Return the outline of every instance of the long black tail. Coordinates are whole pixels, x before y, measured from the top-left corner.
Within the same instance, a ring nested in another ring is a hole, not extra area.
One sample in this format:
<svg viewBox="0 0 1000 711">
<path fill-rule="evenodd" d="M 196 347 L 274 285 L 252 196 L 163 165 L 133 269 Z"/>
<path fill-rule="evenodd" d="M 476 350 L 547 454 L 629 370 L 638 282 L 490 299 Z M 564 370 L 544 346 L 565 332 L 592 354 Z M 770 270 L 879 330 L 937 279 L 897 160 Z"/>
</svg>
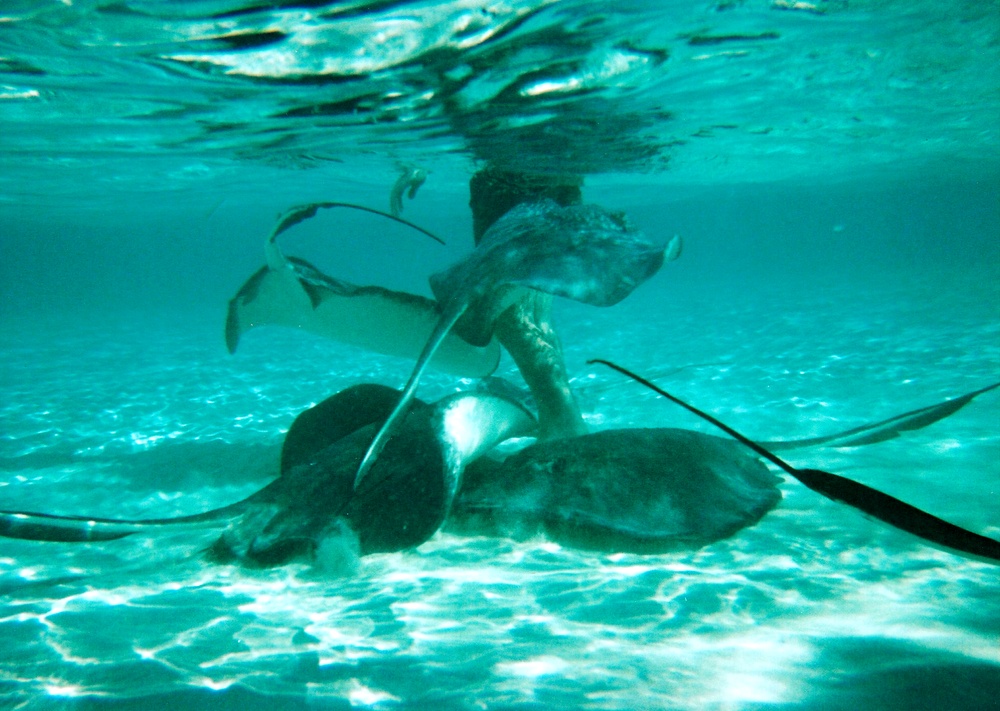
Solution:
<svg viewBox="0 0 1000 711">
<path fill-rule="evenodd" d="M 340 202 L 316 202 L 291 208 L 282 215 L 272 233 L 269 240 L 274 241 L 278 235 L 297 224 L 313 217 L 319 209 L 344 208 L 362 211 L 377 215 L 394 221 L 409 227 L 424 234 L 442 245 L 447 244 L 444 240 L 422 227 L 402 218 L 380 210 L 352 203 Z"/>
<path fill-rule="evenodd" d="M 854 447 L 886 441 L 898 437 L 904 432 L 923 428 L 955 413 L 979 395 L 1000 387 L 999 382 L 935 405 L 920 408 L 877 422 L 853 428 L 846 431 L 824 436 L 797 440 L 763 442 L 762 445 L 773 451 L 810 447 L 820 445 L 838 447 Z"/>
<path fill-rule="evenodd" d="M 115 540 L 139 533 L 151 533 L 163 526 L 193 525 L 200 526 L 226 521 L 242 507 L 243 501 L 232 505 L 199 514 L 174 518 L 130 520 L 66 515 L 57 515 L 34 512 L 0 511 L 0 536 L 17 539 L 56 542 L 90 542 Z"/>
<path fill-rule="evenodd" d="M 807 487 L 833 500 L 846 504 L 899 529 L 906 531 L 932 543 L 962 554 L 971 555 L 989 562 L 1000 564 L 1000 541 L 974 533 L 948 522 L 876 489 L 842 476 L 815 469 L 797 469 L 772 453 L 715 418 L 668 393 L 644 378 L 612 362 L 594 358 L 587 363 L 600 363 L 625 375 L 714 425 L 803 483 Z"/>
</svg>

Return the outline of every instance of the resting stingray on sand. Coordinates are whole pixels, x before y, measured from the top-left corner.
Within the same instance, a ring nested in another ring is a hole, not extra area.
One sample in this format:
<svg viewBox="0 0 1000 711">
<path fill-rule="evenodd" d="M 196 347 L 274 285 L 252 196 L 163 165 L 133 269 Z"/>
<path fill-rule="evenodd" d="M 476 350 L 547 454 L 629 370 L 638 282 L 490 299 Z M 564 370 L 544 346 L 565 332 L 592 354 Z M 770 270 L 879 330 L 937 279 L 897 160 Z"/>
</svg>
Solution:
<svg viewBox="0 0 1000 711">
<path fill-rule="evenodd" d="M 312 554 L 325 538 L 342 534 L 346 525 L 362 554 L 415 547 L 431 536 L 441 525 L 457 490 L 464 466 L 505 439 L 532 434 L 535 418 L 518 403 L 484 393 L 457 393 L 431 406 L 416 402 L 367 483 L 355 491 L 353 484 L 357 465 L 380 423 L 399 399 L 399 391 L 379 385 L 361 384 L 346 389 L 298 415 L 287 434 L 282 448 L 280 477 L 243 501 L 204 513 L 170 519 L 122 520 L 81 516 L 58 516 L 27 512 L 0 512 L 0 535 L 21 539 L 69 542 L 88 542 L 112 540 L 135 534 L 154 535 L 166 525 L 224 529 L 212 552 L 214 559 L 240 561 L 251 566 L 281 564 L 303 554 Z"/>
<path fill-rule="evenodd" d="M 610 361 L 597 359 L 588 362 L 603 364 L 629 377 L 719 428 L 749 449 L 777 466 L 809 488 L 835 501 L 843 503 L 892 526 L 952 552 L 968 555 L 995 563 L 1000 563 L 1000 541 L 971 532 L 934 516 L 885 493 L 845 477 L 820 470 L 795 468 L 761 445 L 752 441 L 715 418 L 668 393 L 647 380 Z M 786 449 L 829 443 L 838 446 L 856 446 L 884 441 L 897 437 L 903 432 L 921 428 L 953 413 L 977 396 L 1000 387 L 1000 383 L 995 383 L 936 406 L 925 407 L 875 423 L 824 437 L 782 443 Z"/>
<path fill-rule="evenodd" d="M 377 429 L 398 404 L 401 392 L 381 385 L 354 385 L 300 414 L 286 434 L 278 479 L 243 501 L 201 514 L 172 519 L 128 520 L 9 511 L 0 512 L 0 536 L 51 542 L 97 542 L 137 535 L 154 536 L 168 526 L 220 529 L 219 540 L 207 551 L 210 559 L 256 567 L 314 558 L 329 543 L 351 542 L 360 554 L 409 549 L 427 540 L 443 525 L 457 533 L 525 537 L 541 532 L 564 545 L 608 552 L 658 553 L 697 548 L 728 537 L 755 523 L 781 501 L 780 479 L 743 445 L 747 445 L 820 493 L 951 551 L 995 563 L 1000 562 L 1000 542 L 960 528 L 851 479 L 813 470 L 795 470 L 748 440 L 733 441 L 693 431 L 662 428 L 614 430 L 533 444 L 503 460 L 484 455 L 505 439 L 532 435 L 536 421 L 520 404 L 503 397 L 481 393 L 458 393 L 429 406 L 416 399 L 362 485 L 354 489 L 354 472 Z M 876 442 L 903 431 L 925 427 L 949 415 L 997 384 L 949 401 L 848 431 L 857 438 L 869 432 Z M 817 446 L 813 439 L 785 443 L 790 446 Z M 834 443 L 846 433 L 830 436 Z"/>
</svg>

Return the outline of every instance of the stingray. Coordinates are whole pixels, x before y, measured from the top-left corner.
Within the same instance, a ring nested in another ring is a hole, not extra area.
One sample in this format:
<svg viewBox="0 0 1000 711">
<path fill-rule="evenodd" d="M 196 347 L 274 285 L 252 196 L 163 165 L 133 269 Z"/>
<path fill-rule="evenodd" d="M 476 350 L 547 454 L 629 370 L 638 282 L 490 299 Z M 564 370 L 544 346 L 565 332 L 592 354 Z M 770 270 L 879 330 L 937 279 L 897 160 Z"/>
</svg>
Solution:
<svg viewBox="0 0 1000 711">
<path fill-rule="evenodd" d="M 225 332 L 227 347 L 232 354 L 246 330 L 263 325 L 279 325 L 303 330 L 380 353 L 414 359 L 420 352 L 441 316 L 436 302 L 429 298 L 374 286 L 358 286 L 326 275 L 305 260 L 284 256 L 276 242 L 278 235 L 324 208 L 344 207 L 361 210 L 395 220 L 440 241 L 437 237 L 416 225 L 379 211 L 348 203 L 326 202 L 292 208 L 279 221 L 265 243 L 266 265 L 249 278 L 229 303 Z M 449 335 L 442 343 L 432 362 L 433 366 L 462 377 L 484 377 L 493 372 L 499 362 L 500 346 L 490 338 L 473 346 L 457 335 Z"/>
<path fill-rule="evenodd" d="M 492 329 L 494 319 L 518 299 L 519 288 L 529 288 L 596 306 L 610 306 L 619 302 L 656 273 L 665 261 L 678 258 L 681 248 L 680 238 L 676 236 L 665 245 L 651 244 L 621 213 L 613 213 L 593 205 L 560 206 L 550 199 L 515 206 L 492 225 L 474 251 L 455 265 L 430 277 L 431 287 L 441 307 L 441 314 L 404 387 L 402 398 L 371 444 L 357 474 L 356 485 L 360 485 L 414 397 L 423 371 L 461 317 L 468 311 L 474 311 L 480 335 L 471 342 L 482 342 Z"/>
<path fill-rule="evenodd" d="M 469 466 L 445 527 L 452 533 L 509 537 L 521 540 L 540 534 L 564 546 L 604 552 L 661 553 L 692 549 L 726 538 L 755 523 L 780 502 L 779 479 L 762 462 L 735 442 L 689 430 L 663 428 L 607 430 L 573 437 L 538 442 L 501 461 L 486 456 Z"/>
<path fill-rule="evenodd" d="M 710 415 L 692 406 L 658 387 L 650 381 L 612 362 L 596 359 L 587 362 L 603 364 L 623 374 L 691 412 L 729 435 L 741 445 L 774 464 L 812 490 L 832 500 L 845 504 L 887 524 L 946 550 L 995 564 L 1000 563 L 1000 541 L 964 529 L 876 489 L 837 474 L 815 469 L 801 469 L 792 466 L 760 444 L 754 442 Z M 996 383 L 938 405 L 919 409 L 869 425 L 856 428 L 832 436 L 780 443 L 788 449 L 825 443 L 853 446 L 884 441 L 898 436 L 901 432 L 918 429 L 954 413 L 978 395 L 1000 387 L 1000 383 Z"/>
<path fill-rule="evenodd" d="M 243 501 L 196 515 L 161 519 L 128 520 L 81 516 L 62 516 L 31 512 L 0 512 L 0 536 L 40 541 L 89 542 L 113 540 L 134 535 L 154 535 L 165 527 L 222 528 L 221 536 L 208 552 L 212 561 L 238 562 L 250 567 L 269 566 L 314 556 L 325 540 L 345 535 L 345 526 L 363 554 L 414 548 L 436 532 L 448 513 L 465 466 L 505 439 L 530 435 L 537 424 L 531 414 L 513 401 L 484 393 L 457 393 L 431 406 L 417 400 L 364 485 L 355 490 L 353 475 L 378 426 L 398 402 L 400 391 L 380 385 L 366 384 L 352 386 L 300 414 L 289 429 L 282 448 L 280 477 Z"/>
<path fill-rule="evenodd" d="M 694 549 L 728 537 L 755 523 L 780 502 L 779 478 L 758 457 L 777 463 L 778 459 L 764 448 L 703 433 L 670 428 L 608 430 L 586 435 L 537 443 L 502 461 L 486 456 L 469 465 L 445 527 L 456 533 L 526 538 L 541 533 L 564 546 L 608 552 L 657 553 Z M 953 552 L 994 562 L 1000 561 L 1000 543 L 950 524 L 870 487 L 837 475 L 796 469 L 792 474 L 817 491 Z M 881 442 L 948 417 L 977 396 L 998 387 L 999 383 L 953 399 L 832 435 L 769 444 L 787 449 L 821 446 L 857 446 Z M 655 388 L 648 380 L 639 381 Z"/>
</svg>

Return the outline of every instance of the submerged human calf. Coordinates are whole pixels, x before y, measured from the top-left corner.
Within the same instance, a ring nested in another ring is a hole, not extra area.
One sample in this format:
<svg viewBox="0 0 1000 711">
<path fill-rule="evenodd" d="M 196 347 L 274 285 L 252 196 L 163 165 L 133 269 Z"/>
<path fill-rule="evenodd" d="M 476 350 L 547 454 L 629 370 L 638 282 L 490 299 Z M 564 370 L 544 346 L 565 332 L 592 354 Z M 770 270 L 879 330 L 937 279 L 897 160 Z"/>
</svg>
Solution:
<svg viewBox="0 0 1000 711">
<path fill-rule="evenodd" d="M 354 385 L 298 415 L 284 440 L 279 478 L 244 501 L 197 515 L 171 519 L 122 520 L 12 511 L 0 512 L 0 536 L 43 541 L 94 542 L 134 535 L 154 535 L 168 525 L 221 528 L 220 537 L 209 551 L 209 559 L 258 567 L 311 558 L 330 536 L 354 535 L 361 554 L 410 549 L 423 543 L 444 524 L 461 533 L 525 537 L 541 532 L 564 545 L 610 552 L 658 553 L 695 548 L 724 539 L 755 523 L 780 501 L 779 479 L 744 444 L 775 463 L 782 461 L 747 440 L 734 441 L 692 431 L 665 428 L 614 430 L 534 444 L 503 460 L 483 456 L 507 438 L 530 436 L 536 424 L 532 415 L 513 399 L 488 393 L 457 393 L 429 406 L 416 400 L 361 487 L 353 488 L 356 468 L 378 429 L 400 401 L 401 392 L 378 384 Z M 1000 563 L 1000 542 L 961 529 L 862 484 L 821 471 L 834 486 L 810 488 L 960 554 Z M 997 384 L 952 400 L 831 436 L 783 443 L 786 448 L 847 441 L 853 444 L 880 441 L 945 418 Z M 794 476 L 813 472 L 778 464 Z"/>
</svg>

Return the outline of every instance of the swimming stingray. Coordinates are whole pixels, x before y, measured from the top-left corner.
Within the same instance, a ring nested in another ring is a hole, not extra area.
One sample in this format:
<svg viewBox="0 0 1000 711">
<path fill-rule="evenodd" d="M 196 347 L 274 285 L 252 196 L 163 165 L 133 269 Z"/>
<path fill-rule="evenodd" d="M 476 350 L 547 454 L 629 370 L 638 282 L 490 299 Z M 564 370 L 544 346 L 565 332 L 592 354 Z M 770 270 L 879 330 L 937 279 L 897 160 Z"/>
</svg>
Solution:
<svg viewBox="0 0 1000 711">
<path fill-rule="evenodd" d="M 360 485 L 413 399 L 423 371 L 461 317 L 469 311 L 476 313 L 474 323 L 478 336 L 466 337 L 475 344 L 488 340 L 495 318 L 518 299 L 519 288 L 530 288 L 597 306 L 610 306 L 619 302 L 658 271 L 664 261 L 678 258 L 681 248 L 680 237 L 675 237 L 665 245 L 652 245 L 621 213 L 613 213 L 593 205 L 572 205 L 564 207 L 547 199 L 515 206 L 492 225 L 471 254 L 453 266 L 430 277 L 431 287 L 441 307 L 441 316 L 415 364 L 400 401 L 372 443 L 358 471 L 356 485 Z"/>
<path fill-rule="evenodd" d="M 278 235 L 324 208 L 346 207 L 370 212 L 410 226 L 440 242 L 439 238 L 416 225 L 379 211 L 347 203 L 327 202 L 300 206 L 287 211 L 265 242 L 266 265 L 249 278 L 229 304 L 226 326 L 226 342 L 230 353 L 235 352 L 242 334 L 253 327 L 270 324 L 297 328 L 384 354 L 416 358 L 432 332 L 440 316 L 437 304 L 429 298 L 374 286 L 358 286 L 327 276 L 306 261 L 283 255 L 276 242 Z M 448 335 L 431 364 L 461 377 L 483 377 L 495 371 L 500 355 L 499 345 L 490 338 L 473 346 L 457 335 Z"/>
<path fill-rule="evenodd" d="M 121 520 L 12 511 L 0 512 L 0 535 L 29 540 L 75 542 L 110 540 L 132 535 L 154 535 L 166 526 L 191 526 L 224 529 L 210 552 L 213 560 L 238 562 L 249 566 L 276 565 L 297 558 L 314 556 L 325 542 L 352 532 L 361 554 L 413 548 L 431 536 L 443 522 L 460 533 L 526 536 L 541 530 L 565 545 L 605 551 L 659 552 L 694 548 L 725 538 L 756 522 L 780 501 L 779 479 L 737 442 L 697 432 L 674 429 L 609 430 L 579 437 L 535 443 L 503 461 L 482 456 L 505 438 L 529 435 L 535 424 L 531 415 L 511 399 L 487 393 L 458 393 L 430 406 L 416 400 L 360 488 L 353 489 L 355 469 L 380 423 L 394 410 L 401 392 L 370 383 L 349 388 L 298 415 L 284 440 L 279 478 L 244 501 L 198 515 L 171 519 Z M 758 445 L 748 444 L 756 453 L 776 463 L 817 491 L 953 551 L 1000 562 L 1000 543 L 944 522 L 879 491 L 834 474 L 790 468 Z M 786 447 L 882 440 L 940 421 L 997 384 L 946 402 L 824 438 L 785 442 Z"/>
</svg>

